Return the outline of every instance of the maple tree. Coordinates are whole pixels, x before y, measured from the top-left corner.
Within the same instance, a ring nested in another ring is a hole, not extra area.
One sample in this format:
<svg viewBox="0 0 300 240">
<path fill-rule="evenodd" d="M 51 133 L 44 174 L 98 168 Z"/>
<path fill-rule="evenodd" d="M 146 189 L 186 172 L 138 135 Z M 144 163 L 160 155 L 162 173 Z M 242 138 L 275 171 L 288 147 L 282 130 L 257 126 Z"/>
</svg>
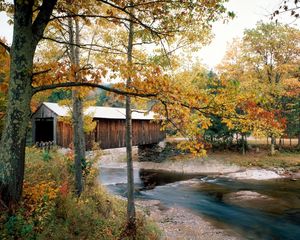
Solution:
<svg viewBox="0 0 300 240">
<path fill-rule="evenodd" d="M 283 115 L 282 96 L 286 93 L 287 89 L 286 80 L 297 74 L 299 63 L 299 43 L 300 31 L 294 28 L 279 24 L 269 23 L 267 24 L 259 22 L 254 29 L 245 30 L 243 39 L 235 41 L 229 50 L 223 62 L 219 67 L 221 73 L 221 77 L 225 80 L 236 80 L 240 85 L 240 101 L 239 108 L 242 109 L 243 117 L 239 118 L 235 121 L 227 120 L 229 124 L 240 125 L 242 130 L 251 132 L 255 135 L 272 136 L 271 152 L 274 153 L 274 147 L 275 137 L 281 136 L 286 126 L 286 122 Z"/>
</svg>

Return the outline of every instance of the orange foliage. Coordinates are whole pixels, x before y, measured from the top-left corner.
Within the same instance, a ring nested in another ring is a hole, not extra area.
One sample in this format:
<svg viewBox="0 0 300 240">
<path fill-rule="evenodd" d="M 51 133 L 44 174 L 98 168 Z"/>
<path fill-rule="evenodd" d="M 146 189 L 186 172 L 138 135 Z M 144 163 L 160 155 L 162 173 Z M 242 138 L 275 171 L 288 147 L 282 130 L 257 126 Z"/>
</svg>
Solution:
<svg viewBox="0 0 300 240">
<path fill-rule="evenodd" d="M 26 182 L 24 182 L 23 189 L 23 196 L 22 205 L 26 210 L 27 215 L 41 214 L 42 215 L 45 211 L 46 213 L 46 208 L 56 199 L 59 189 L 59 188 L 55 186 L 55 182 L 47 182 L 43 181 L 36 184 L 32 185 L 31 185 Z"/>
</svg>

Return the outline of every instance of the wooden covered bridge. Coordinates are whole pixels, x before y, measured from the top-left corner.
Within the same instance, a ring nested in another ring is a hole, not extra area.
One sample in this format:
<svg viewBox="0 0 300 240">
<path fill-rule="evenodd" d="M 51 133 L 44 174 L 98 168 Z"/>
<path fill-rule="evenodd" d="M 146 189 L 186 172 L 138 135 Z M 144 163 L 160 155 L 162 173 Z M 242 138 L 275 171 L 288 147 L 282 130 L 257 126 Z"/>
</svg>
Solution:
<svg viewBox="0 0 300 240">
<path fill-rule="evenodd" d="M 73 140 L 73 133 L 71 125 L 62 120 L 62 117 L 70 116 L 70 109 L 65 106 L 61 106 L 56 103 L 43 102 L 32 116 L 32 124 L 33 142 L 47 142 L 52 141 L 57 145 L 63 147 L 71 147 Z M 90 115 L 96 123 L 95 129 L 90 133 L 86 135 L 86 140 L 87 150 L 91 149 L 94 142 L 98 143 L 102 149 L 125 147 L 125 108 L 99 107 L 89 107 L 84 113 Z M 155 120 L 153 112 L 146 113 L 142 111 L 133 111 L 132 115 L 133 137 L 133 145 L 146 145 L 158 143 L 165 138 L 165 133 L 160 130 L 161 126 L 159 121 Z"/>
</svg>

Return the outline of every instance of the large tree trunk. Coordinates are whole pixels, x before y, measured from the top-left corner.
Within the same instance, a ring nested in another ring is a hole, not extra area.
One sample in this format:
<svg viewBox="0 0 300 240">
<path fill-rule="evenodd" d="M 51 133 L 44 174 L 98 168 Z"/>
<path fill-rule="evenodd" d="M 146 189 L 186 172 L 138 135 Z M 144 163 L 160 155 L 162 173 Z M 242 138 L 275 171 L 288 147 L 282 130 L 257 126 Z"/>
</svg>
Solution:
<svg viewBox="0 0 300 240">
<path fill-rule="evenodd" d="M 130 96 L 126 96 L 126 142 L 127 164 L 127 198 L 128 202 L 127 207 L 127 217 L 128 227 L 133 230 L 135 231 L 135 223 L 136 217 L 135 213 L 134 192 L 134 178 L 133 173 L 132 150 L 132 129 L 131 106 L 131 100 Z M 130 21 L 129 32 L 128 46 L 127 55 L 127 61 L 130 66 L 132 65 L 132 61 L 133 39 L 134 31 L 133 27 L 133 23 L 134 22 Z M 130 76 L 127 80 L 126 84 L 127 88 L 130 88 L 131 80 Z"/>
<path fill-rule="evenodd" d="M 78 91 L 73 89 L 72 94 L 72 109 L 73 137 L 74 153 L 75 157 L 74 161 L 75 171 L 75 185 L 76 193 L 79 197 L 83 189 L 82 168 L 82 163 L 85 159 L 85 136 L 83 126 L 84 123 L 83 118 L 83 107 L 82 100 Z M 75 19 L 75 31 L 74 33 L 73 20 L 74 19 L 70 18 L 68 19 L 69 33 L 69 39 L 70 43 L 69 47 L 70 51 L 70 56 L 71 64 L 78 70 L 80 62 L 79 52 L 79 48 L 77 47 L 80 43 L 79 38 L 80 36 L 78 23 Z M 75 81 L 80 81 L 80 74 L 76 71 L 74 75 L 75 77 Z"/>
<path fill-rule="evenodd" d="M 35 19 L 34 23 L 32 23 L 33 9 L 34 0 L 26 1 L 14 1 L 14 31 L 11 49 L 10 81 L 8 95 L 8 104 L 4 129 L 1 140 L 0 159 L 0 198 L 4 204 L 10 207 L 14 206 L 20 199 L 22 192 L 24 173 L 25 147 L 27 129 L 30 118 L 30 103 L 33 90 L 31 85 L 33 68 L 33 59 L 36 47 L 49 20 L 50 15 L 56 2 L 55 0 L 50 0 L 43 3 L 39 13 Z"/>
</svg>

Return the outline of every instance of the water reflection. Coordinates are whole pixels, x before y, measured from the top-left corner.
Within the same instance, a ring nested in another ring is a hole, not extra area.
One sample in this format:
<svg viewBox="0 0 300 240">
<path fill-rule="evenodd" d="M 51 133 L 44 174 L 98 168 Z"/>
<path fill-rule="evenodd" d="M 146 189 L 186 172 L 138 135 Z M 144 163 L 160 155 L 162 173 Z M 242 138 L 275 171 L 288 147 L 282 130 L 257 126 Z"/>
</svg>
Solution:
<svg viewBox="0 0 300 240">
<path fill-rule="evenodd" d="M 157 186 L 165 185 L 179 181 L 183 181 L 191 179 L 197 176 L 199 176 L 199 174 L 186 174 L 173 172 L 169 172 L 156 170 L 152 170 L 140 169 L 139 172 L 139 177 L 141 181 L 142 189 L 143 190 L 149 190 L 153 189 Z"/>
</svg>

